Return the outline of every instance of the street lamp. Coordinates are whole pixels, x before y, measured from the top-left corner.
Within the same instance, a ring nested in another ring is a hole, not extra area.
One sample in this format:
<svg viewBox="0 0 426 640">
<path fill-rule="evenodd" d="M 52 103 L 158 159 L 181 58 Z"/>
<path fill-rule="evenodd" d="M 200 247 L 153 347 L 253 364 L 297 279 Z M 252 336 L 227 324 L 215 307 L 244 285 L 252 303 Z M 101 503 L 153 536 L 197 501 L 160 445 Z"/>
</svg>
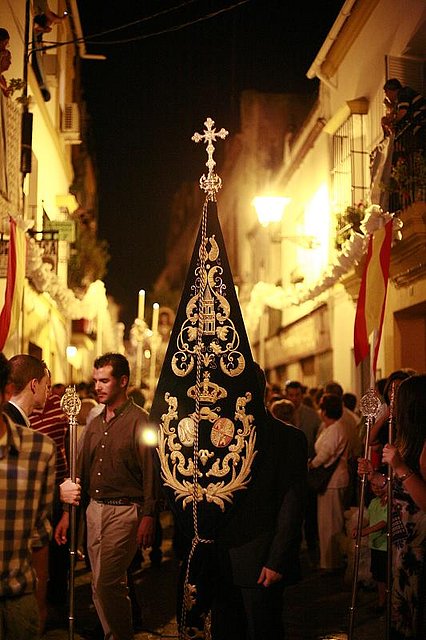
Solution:
<svg viewBox="0 0 426 640">
<path fill-rule="evenodd" d="M 255 208 L 258 219 L 261 226 L 266 228 L 271 224 L 281 222 L 285 207 L 291 202 L 291 198 L 278 196 L 261 196 L 253 198 L 252 203 Z M 281 243 L 284 239 L 301 246 L 306 249 L 313 249 L 318 248 L 319 244 L 317 240 L 314 236 L 304 235 L 290 235 L 272 234 L 270 240 L 275 243 Z"/>
<path fill-rule="evenodd" d="M 267 227 L 270 223 L 281 222 L 285 207 L 290 203 L 291 198 L 278 196 L 258 196 L 253 199 L 252 203 L 255 208 L 259 222 L 263 227 Z"/>
<path fill-rule="evenodd" d="M 268 195 L 270 196 L 258 196 L 253 199 L 252 203 L 256 211 L 257 217 L 260 225 L 266 229 L 271 224 L 277 224 L 281 222 L 285 208 L 292 199 L 288 197 Z M 258 361 L 261 367 L 265 368 L 265 352 L 267 333 L 267 316 L 263 312 L 259 320 L 259 339 Z M 265 267 L 264 260 L 269 253 L 268 247 L 265 245 L 266 239 L 266 234 L 260 234 L 259 240 L 263 246 L 263 255 L 260 262 L 260 278 L 264 279 L 264 272 Z"/>
</svg>

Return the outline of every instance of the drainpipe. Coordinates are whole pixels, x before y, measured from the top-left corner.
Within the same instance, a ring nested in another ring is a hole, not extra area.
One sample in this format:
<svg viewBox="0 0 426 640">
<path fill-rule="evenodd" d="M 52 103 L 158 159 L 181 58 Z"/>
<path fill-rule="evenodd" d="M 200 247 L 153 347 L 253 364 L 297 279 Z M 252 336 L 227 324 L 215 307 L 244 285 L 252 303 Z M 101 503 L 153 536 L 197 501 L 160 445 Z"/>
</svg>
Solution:
<svg viewBox="0 0 426 640">
<path fill-rule="evenodd" d="M 23 91 L 23 110 L 21 124 L 21 157 L 20 170 L 22 174 L 22 192 L 23 190 L 23 182 L 27 174 L 31 173 L 32 155 L 32 138 L 33 114 L 29 112 L 28 103 L 28 74 L 29 56 L 28 58 L 29 44 L 30 14 L 30 0 L 26 0 L 25 13 L 24 51 L 23 66 L 23 80 L 24 84 Z"/>
</svg>

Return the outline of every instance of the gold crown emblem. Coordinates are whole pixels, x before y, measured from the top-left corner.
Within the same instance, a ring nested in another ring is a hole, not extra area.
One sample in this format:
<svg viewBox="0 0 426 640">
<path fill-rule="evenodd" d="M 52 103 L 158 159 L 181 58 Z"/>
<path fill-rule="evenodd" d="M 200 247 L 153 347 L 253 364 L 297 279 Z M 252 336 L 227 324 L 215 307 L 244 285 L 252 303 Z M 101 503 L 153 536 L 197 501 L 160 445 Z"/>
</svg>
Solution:
<svg viewBox="0 0 426 640">
<path fill-rule="evenodd" d="M 200 386 L 199 393 L 199 398 L 200 402 L 204 403 L 213 404 L 219 400 L 227 397 L 227 393 L 225 389 L 217 384 L 210 381 L 210 375 L 208 371 L 204 372 L 203 380 Z M 196 399 L 197 395 L 197 386 L 195 385 L 188 389 L 187 394 L 190 398 Z"/>
</svg>

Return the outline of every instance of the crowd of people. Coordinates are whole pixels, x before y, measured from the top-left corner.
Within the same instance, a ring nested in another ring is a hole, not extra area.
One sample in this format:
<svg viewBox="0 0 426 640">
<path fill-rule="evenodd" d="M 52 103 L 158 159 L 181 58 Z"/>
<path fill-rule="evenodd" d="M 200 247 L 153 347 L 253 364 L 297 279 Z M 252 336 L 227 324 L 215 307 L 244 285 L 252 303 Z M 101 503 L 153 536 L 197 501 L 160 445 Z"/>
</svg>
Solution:
<svg viewBox="0 0 426 640">
<path fill-rule="evenodd" d="M 292 415 L 294 423 L 305 432 L 309 443 L 310 458 L 308 466 L 313 468 L 322 465 L 331 467 L 338 461 L 328 482 L 326 490 L 307 504 L 308 512 L 305 516 L 305 539 L 308 549 L 312 549 L 312 543 L 306 530 L 306 519 L 312 518 L 308 510 L 317 508 L 317 539 L 319 543 L 319 568 L 325 572 L 337 570 L 346 562 L 340 542 L 344 527 L 343 511 L 350 506 L 367 507 L 368 518 L 362 522 L 361 536 L 368 536 L 371 553 L 371 575 L 377 586 L 378 601 L 375 610 L 380 615 L 384 614 L 386 604 L 388 508 L 391 510 L 392 582 L 388 587 L 391 600 L 390 636 L 392 640 L 417 640 L 426 636 L 425 608 L 426 604 L 426 429 L 424 417 L 426 413 L 426 376 L 408 368 L 392 371 L 388 377 L 377 381 L 376 392 L 380 399 L 380 406 L 369 433 L 368 457 L 364 457 L 366 442 L 365 417 L 357 412 L 357 398 L 351 393 L 343 393 L 341 386 L 333 382 L 320 389 L 307 389 L 299 382 L 293 381 L 286 383 L 284 392 L 271 386 L 269 397 L 271 412 L 279 417 L 284 399 L 288 415 Z M 359 505 L 359 483 L 364 474 L 369 482 L 365 505 Z M 387 505 L 387 480 L 392 482 L 392 503 Z M 353 474 L 353 461 L 357 459 L 357 475 Z M 289 413 L 287 406 L 289 401 L 294 403 Z M 318 419 L 315 425 L 313 410 Z M 353 537 L 358 533 L 354 528 Z"/>
<path fill-rule="evenodd" d="M 236 512 L 218 545 L 232 567 L 212 601 L 211 637 L 238 637 L 254 640 L 273 638 L 278 627 L 283 639 L 282 606 L 284 587 L 300 579 L 299 553 L 305 543 L 312 568 L 326 573 L 341 571 L 347 559 L 338 538 L 343 534 L 345 509 L 359 506 L 360 475 L 368 477 L 367 519 L 362 522 L 361 536 L 369 536 L 372 578 L 377 585 L 377 615 L 384 615 L 386 604 L 388 508 L 392 513 L 392 601 L 391 640 L 414 640 L 425 637 L 426 561 L 426 376 L 407 369 L 394 371 L 376 386 L 382 404 L 370 432 L 370 455 L 365 458 L 365 419 L 359 412 L 357 397 L 332 380 L 320 388 L 308 389 L 297 379 L 282 385 L 265 384 L 265 405 L 269 434 L 259 453 L 260 466 L 250 496 L 255 501 Z M 60 404 L 66 385 L 52 383 L 46 363 L 32 356 L 20 353 L 8 360 L 0 353 L 0 480 L 7 489 L 0 500 L 2 535 L 0 541 L 0 621 L 3 637 L 26 640 L 40 637 L 48 622 L 48 604 L 66 607 L 69 564 L 69 505 L 84 505 L 84 549 L 92 575 L 92 595 L 99 621 L 98 638 L 125 640 L 133 638 L 137 610 L 132 598 L 131 568 L 134 561 L 141 562 L 141 548 L 154 549 L 160 504 L 160 479 L 155 466 L 155 448 L 149 443 L 148 413 L 141 407 L 144 395 L 129 388 L 130 373 L 128 360 L 120 354 L 109 353 L 95 359 L 92 382 L 76 385 L 82 404 L 78 419 L 80 427 L 76 483 L 69 478 L 69 421 Z M 333 468 L 327 486 L 320 494 L 310 488 L 305 476 L 320 466 Z M 392 483 L 392 504 L 388 505 L 387 479 Z M 241 544 L 241 529 L 253 533 Z M 281 464 L 287 454 L 288 464 Z"/>
</svg>

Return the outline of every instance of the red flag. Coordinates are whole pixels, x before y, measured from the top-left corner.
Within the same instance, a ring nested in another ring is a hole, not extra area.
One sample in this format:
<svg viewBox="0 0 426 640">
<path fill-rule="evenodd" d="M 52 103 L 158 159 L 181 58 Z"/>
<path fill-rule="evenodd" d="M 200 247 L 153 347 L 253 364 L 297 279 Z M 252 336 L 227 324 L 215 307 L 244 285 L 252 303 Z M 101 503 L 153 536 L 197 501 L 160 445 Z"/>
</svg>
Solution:
<svg viewBox="0 0 426 640">
<path fill-rule="evenodd" d="M 15 221 L 11 217 L 10 222 L 10 235 L 8 257 L 6 290 L 4 305 L 0 315 L 0 351 L 3 349 L 6 342 L 16 329 L 19 319 L 23 292 L 25 273 L 26 247 L 26 239 L 25 232 L 17 226 Z"/>
<path fill-rule="evenodd" d="M 392 219 L 385 226 L 379 229 L 370 236 L 366 260 L 360 288 L 356 312 L 354 331 L 354 349 L 356 366 L 369 354 L 369 338 L 372 332 L 376 331 L 377 336 L 374 353 L 372 369 L 375 373 L 384 317 L 389 271 L 392 236 Z"/>
</svg>

